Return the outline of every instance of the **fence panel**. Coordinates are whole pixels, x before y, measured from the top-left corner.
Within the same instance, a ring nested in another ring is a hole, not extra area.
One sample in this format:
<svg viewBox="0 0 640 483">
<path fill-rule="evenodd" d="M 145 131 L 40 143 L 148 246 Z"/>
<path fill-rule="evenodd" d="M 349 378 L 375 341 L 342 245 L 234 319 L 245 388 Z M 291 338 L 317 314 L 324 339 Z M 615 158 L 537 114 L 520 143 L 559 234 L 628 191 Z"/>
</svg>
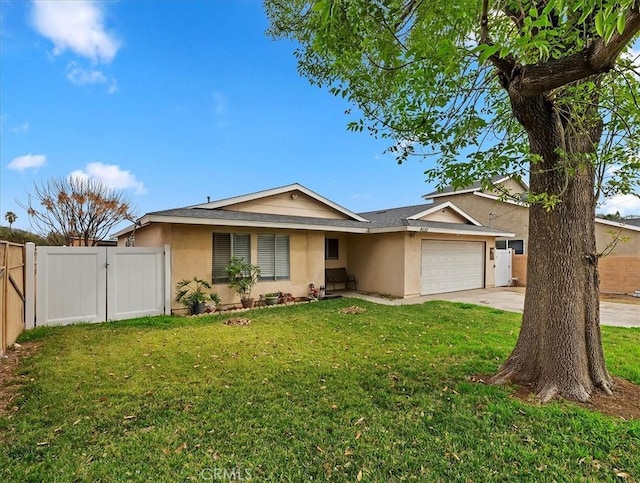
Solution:
<svg viewBox="0 0 640 483">
<path fill-rule="evenodd" d="M 36 325 L 65 325 L 77 322 L 101 322 L 106 320 L 106 250 L 102 247 L 37 247 L 36 258 L 37 267 L 36 308 Z"/>
<path fill-rule="evenodd" d="M 23 245 L 0 241 L 0 355 L 4 355 L 8 347 L 12 345 L 23 330 L 25 325 L 25 250 Z"/>
<path fill-rule="evenodd" d="M 165 313 L 167 302 L 166 272 L 169 268 L 165 254 L 166 248 L 148 247 L 38 247 L 36 255 L 37 275 L 36 299 L 36 326 L 63 325 L 79 322 L 102 322 Z"/>
<path fill-rule="evenodd" d="M 112 321 L 149 315 L 159 315 L 164 313 L 164 250 L 154 247 L 115 247 L 108 248 L 107 255 L 108 272 L 107 281 L 107 318 Z"/>
</svg>

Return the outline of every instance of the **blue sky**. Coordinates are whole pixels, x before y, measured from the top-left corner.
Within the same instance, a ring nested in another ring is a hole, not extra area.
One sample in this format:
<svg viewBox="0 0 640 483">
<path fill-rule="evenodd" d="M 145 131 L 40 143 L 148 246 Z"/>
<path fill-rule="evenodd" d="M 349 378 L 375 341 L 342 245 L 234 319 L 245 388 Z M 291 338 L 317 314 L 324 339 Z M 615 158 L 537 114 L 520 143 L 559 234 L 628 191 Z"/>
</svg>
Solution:
<svg viewBox="0 0 640 483">
<path fill-rule="evenodd" d="M 138 215 L 153 211 L 238 195 L 297 182 L 356 212 L 420 203 L 422 195 L 432 190 L 423 173 L 431 161 L 411 160 L 399 167 L 392 155 L 382 154 L 388 142 L 375 140 L 367 134 L 346 132 L 346 123 L 352 119 L 343 112 L 351 106 L 298 76 L 292 42 L 273 41 L 265 35 L 267 20 L 260 1 L 218 1 L 210 0 L 26 2 L 22 0 L 1 0 L 0 54 L 1 137 L 0 148 L 0 214 L 10 210 L 19 215 L 15 227 L 28 228 L 27 214 L 16 204 L 16 199 L 25 202 L 34 182 L 74 174 L 98 178 L 130 196 Z M 623 212 L 633 201 L 613 206 Z"/>
</svg>

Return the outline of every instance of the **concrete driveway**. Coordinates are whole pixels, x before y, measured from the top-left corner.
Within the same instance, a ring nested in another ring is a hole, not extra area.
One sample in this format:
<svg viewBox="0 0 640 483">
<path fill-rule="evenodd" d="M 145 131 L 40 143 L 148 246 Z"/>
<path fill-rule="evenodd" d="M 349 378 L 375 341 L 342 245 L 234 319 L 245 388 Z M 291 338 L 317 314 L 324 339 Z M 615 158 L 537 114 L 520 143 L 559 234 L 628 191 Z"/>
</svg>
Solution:
<svg viewBox="0 0 640 483">
<path fill-rule="evenodd" d="M 344 296 L 355 297 L 386 305 L 394 305 L 417 304 L 432 300 L 442 300 L 467 303 L 486 306 L 514 312 L 523 312 L 524 300 L 524 288 L 499 287 L 495 288 L 473 290 L 417 297 L 408 299 L 402 299 L 390 300 L 375 296 L 360 294 L 353 292 L 343 293 Z M 601 325 L 607 325 L 625 327 L 640 327 L 640 305 L 629 303 L 620 303 L 608 301 L 601 301 L 600 306 Z"/>
</svg>

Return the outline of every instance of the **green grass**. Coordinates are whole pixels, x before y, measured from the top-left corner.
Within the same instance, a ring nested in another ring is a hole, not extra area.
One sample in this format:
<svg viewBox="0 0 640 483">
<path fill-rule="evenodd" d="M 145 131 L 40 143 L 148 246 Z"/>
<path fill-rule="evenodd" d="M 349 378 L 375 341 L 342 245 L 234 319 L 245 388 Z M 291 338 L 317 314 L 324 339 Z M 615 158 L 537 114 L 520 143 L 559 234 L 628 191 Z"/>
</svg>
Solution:
<svg viewBox="0 0 640 483">
<path fill-rule="evenodd" d="M 21 340 L 40 339 L 45 343 L 38 354 L 22 363 L 21 370 L 27 381 L 17 413 L 0 421 L 0 481 L 212 481 L 242 477 L 260 481 L 301 481 L 308 480 L 361 481 L 620 481 L 619 473 L 628 474 L 627 481 L 640 480 L 640 422 L 619 420 L 594 413 L 570 403 L 525 404 L 509 396 L 514 389 L 469 382 L 467 375 L 494 373 L 516 342 L 519 315 L 471 305 L 433 302 L 422 305 L 388 307 L 354 300 L 340 300 L 247 312 L 251 326 L 227 326 L 221 323 L 230 315 L 195 319 L 156 317 L 104 324 L 41 329 L 25 333 Z M 602 332 L 611 372 L 640 384 L 640 330 L 605 327 Z M 361 314 L 339 314 L 339 308 L 356 304 L 368 310 Z"/>
</svg>

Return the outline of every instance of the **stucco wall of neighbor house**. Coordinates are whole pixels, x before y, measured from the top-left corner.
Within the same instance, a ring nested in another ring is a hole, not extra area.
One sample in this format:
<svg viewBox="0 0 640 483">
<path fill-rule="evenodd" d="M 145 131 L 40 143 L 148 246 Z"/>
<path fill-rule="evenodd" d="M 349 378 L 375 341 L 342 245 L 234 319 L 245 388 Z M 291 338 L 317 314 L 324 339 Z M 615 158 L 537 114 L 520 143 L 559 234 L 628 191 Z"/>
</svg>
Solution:
<svg viewBox="0 0 640 483">
<path fill-rule="evenodd" d="M 435 202 L 446 201 L 450 201 L 467 213 L 477 221 L 485 226 L 496 229 L 515 234 L 514 240 L 519 239 L 525 240 L 525 251 L 526 251 L 528 236 L 528 210 L 526 207 L 494 200 L 475 195 L 470 192 L 461 194 L 437 198 Z M 490 218 L 490 213 L 496 213 Z"/>
<path fill-rule="evenodd" d="M 146 247 L 161 247 L 170 243 L 170 235 L 171 229 L 169 225 L 155 224 L 150 224 L 136 229 L 134 233 L 135 242 L 135 246 Z M 118 246 L 126 246 L 126 242 L 128 237 L 131 233 L 126 234 L 128 235 L 122 236 L 118 239 Z"/>
<path fill-rule="evenodd" d="M 501 189 L 496 189 L 490 190 L 497 195 L 503 194 L 503 190 L 507 191 L 513 195 L 518 195 L 526 191 L 524 187 L 517 181 L 514 179 L 510 178 L 505 181 L 499 184 Z"/>
<path fill-rule="evenodd" d="M 640 257 L 630 257 L 615 256 L 611 257 L 604 257 L 599 260 L 600 288 L 600 292 L 607 293 L 632 293 L 640 289 Z"/>
<path fill-rule="evenodd" d="M 616 242 L 610 255 L 624 257 L 640 257 L 640 231 L 626 229 L 600 223 L 595 223 L 596 243 L 598 252 L 602 252 L 618 236 L 622 239 Z"/>
<path fill-rule="evenodd" d="M 516 280 L 516 286 L 526 286 L 527 282 L 527 255 L 518 255 L 514 254 L 512 257 L 512 278 Z"/>
<path fill-rule="evenodd" d="M 598 263 L 600 280 L 600 292 L 607 293 L 631 293 L 640 289 L 640 257 L 607 256 L 599 259 Z M 526 269 L 527 255 L 514 255 L 512 265 L 513 277 L 518 279 L 517 286 L 526 286 L 527 282 Z"/>
<path fill-rule="evenodd" d="M 323 204 L 303 193 L 299 191 L 294 191 L 270 196 L 256 200 L 229 205 L 223 208 L 227 210 L 258 213 L 312 217 L 317 218 L 340 219 L 348 219 L 346 215 Z"/>
<path fill-rule="evenodd" d="M 347 234 L 341 233 L 335 233 L 327 232 L 324 238 L 334 238 L 338 239 L 338 252 L 339 258 L 336 260 L 324 260 L 325 268 L 339 268 L 343 267 L 347 268 L 349 265 L 349 238 Z"/>
<path fill-rule="evenodd" d="M 404 252 L 404 241 L 407 233 L 389 233 L 387 234 L 369 234 L 365 235 L 353 234 L 349 236 L 349 259 L 348 272 L 356 276 L 359 291 L 389 295 L 397 297 L 404 297 L 404 273 L 405 269 Z"/>
</svg>

